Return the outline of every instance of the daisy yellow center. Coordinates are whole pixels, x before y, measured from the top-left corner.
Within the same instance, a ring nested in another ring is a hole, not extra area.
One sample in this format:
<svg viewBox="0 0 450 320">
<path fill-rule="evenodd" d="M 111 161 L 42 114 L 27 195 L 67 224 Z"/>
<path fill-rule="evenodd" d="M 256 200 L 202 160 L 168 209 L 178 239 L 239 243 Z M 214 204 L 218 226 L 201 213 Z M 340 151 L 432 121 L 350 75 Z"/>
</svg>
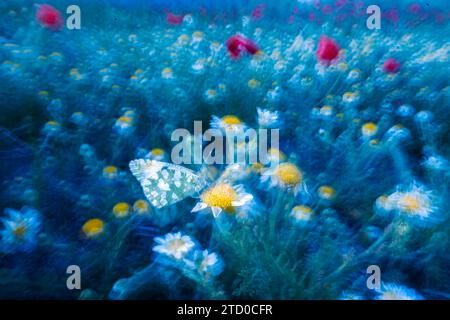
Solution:
<svg viewBox="0 0 450 320">
<path fill-rule="evenodd" d="M 147 201 L 143 200 L 137 200 L 134 204 L 133 209 L 139 213 L 144 213 L 148 211 L 149 207 L 149 205 Z"/>
<path fill-rule="evenodd" d="M 103 173 L 112 174 L 113 174 L 117 172 L 117 168 L 114 166 L 109 166 L 105 167 L 103 171 L 105 172 Z"/>
<path fill-rule="evenodd" d="M 416 197 L 409 195 L 405 195 L 401 200 L 401 204 L 404 209 L 409 212 L 413 212 L 419 210 L 421 206 L 421 204 L 420 200 Z"/>
<path fill-rule="evenodd" d="M 195 31 L 193 34 L 194 37 L 199 38 L 203 37 L 203 33 L 200 31 Z"/>
<path fill-rule="evenodd" d="M 171 251 L 177 251 L 186 243 L 183 240 L 179 239 L 173 239 L 168 243 L 167 248 Z"/>
<path fill-rule="evenodd" d="M 259 81 L 255 79 L 252 79 L 248 81 L 248 86 L 251 88 L 255 88 L 260 86 L 260 82 Z"/>
<path fill-rule="evenodd" d="M 325 199 L 329 199 L 333 198 L 335 194 L 335 190 L 330 186 L 321 186 L 319 189 L 319 195 L 323 198 Z"/>
<path fill-rule="evenodd" d="M 26 227 L 22 225 L 17 226 L 13 231 L 13 234 L 18 238 L 19 238 L 23 237 L 26 232 Z"/>
<path fill-rule="evenodd" d="M 220 183 L 210 188 L 203 193 L 200 197 L 202 201 L 206 204 L 211 207 L 217 207 L 225 209 L 232 207 L 232 202 L 236 200 L 237 194 L 235 190 L 229 185 L 224 183 Z"/>
<path fill-rule="evenodd" d="M 241 122 L 239 118 L 235 116 L 231 115 L 226 115 L 228 116 L 224 116 L 222 119 L 223 122 L 228 125 L 237 125 L 241 124 Z"/>
<path fill-rule="evenodd" d="M 93 236 L 98 234 L 102 232 L 103 230 L 104 223 L 102 220 L 98 219 L 90 219 L 83 225 L 82 230 L 87 236 Z"/>
<path fill-rule="evenodd" d="M 216 96 L 217 94 L 216 90 L 211 89 L 207 91 L 207 95 L 208 95 L 212 97 Z"/>
<path fill-rule="evenodd" d="M 131 123 L 133 119 L 130 117 L 126 116 L 122 116 L 118 119 L 120 122 L 127 123 Z"/>
<path fill-rule="evenodd" d="M 160 156 L 164 154 L 164 150 L 160 148 L 156 148 L 152 150 L 151 153 L 156 156 Z"/>
<path fill-rule="evenodd" d="M 51 120 L 53 121 L 48 121 L 47 124 L 49 126 L 55 127 L 59 126 L 59 123 L 55 121 Z"/>
<path fill-rule="evenodd" d="M 308 214 L 312 213 L 312 209 L 310 207 L 302 205 L 298 205 L 293 208 L 293 211 L 296 213 L 301 213 Z"/>
<path fill-rule="evenodd" d="M 302 180 L 302 174 L 295 164 L 289 163 L 285 163 L 278 165 L 274 173 L 276 176 L 283 184 L 288 185 L 298 185 Z"/>
<path fill-rule="evenodd" d="M 252 164 L 252 169 L 256 171 L 257 171 L 261 170 L 264 166 L 263 164 L 258 162 L 259 163 L 256 163 Z"/>
</svg>

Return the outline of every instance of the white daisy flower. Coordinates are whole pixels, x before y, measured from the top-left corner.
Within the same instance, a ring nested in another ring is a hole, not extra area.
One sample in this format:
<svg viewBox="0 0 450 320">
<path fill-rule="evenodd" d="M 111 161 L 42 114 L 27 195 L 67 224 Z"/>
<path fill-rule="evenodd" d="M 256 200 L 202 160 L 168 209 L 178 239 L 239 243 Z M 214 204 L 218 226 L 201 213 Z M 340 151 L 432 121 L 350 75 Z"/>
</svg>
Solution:
<svg viewBox="0 0 450 320">
<path fill-rule="evenodd" d="M 314 212 L 313 211 L 309 206 L 303 205 L 296 205 L 291 211 L 290 215 L 295 221 L 299 223 L 303 223 L 307 222 L 311 220 Z"/>
<path fill-rule="evenodd" d="M 430 217 L 434 210 L 432 203 L 431 192 L 425 190 L 414 184 L 406 191 L 397 191 L 389 196 L 389 200 L 395 207 L 397 211 L 410 217 L 413 217 L 421 219 L 425 219 Z"/>
<path fill-rule="evenodd" d="M 0 218 L 0 223 L 2 223 L 3 227 L 0 231 L 0 251 L 9 252 L 21 251 L 23 252 L 32 250 L 37 244 L 39 232 L 42 226 L 42 219 L 39 212 L 33 208 L 29 207 L 24 207 L 19 211 L 8 208 L 5 209 L 5 217 Z"/>
<path fill-rule="evenodd" d="M 265 128 L 273 128 L 279 126 L 280 122 L 279 112 L 277 111 L 272 112 L 272 111 L 265 109 L 257 108 L 258 119 L 258 123 L 260 127 Z"/>
<path fill-rule="evenodd" d="M 195 244 L 189 236 L 183 235 L 179 232 L 177 233 L 170 233 L 166 234 L 164 238 L 158 237 L 154 239 L 157 245 L 153 247 L 153 251 L 170 256 L 178 260 L 184 257 L 195 245 Z"/>
<path fill-rule="evenodd" d="M 266 181 L 270 181 L 270 187 L 278 187 L 290 190 L 297 194 L 303 186 L 303 174 L 300 170 L 295 164 L 288 162 L 283 162 L 272 168 L 267 169 L 262 175 L 261 182 L 265 183 Z"/>
<path fill-rule="evenodd" d="M 212 116 L 212 119 L 210 124 L 211 128 L 223 130 L 225 133 L 230 132 L 239 132 L 245 128 L 245 124 L 236 116 L 232 115 L 226 115 L 221 118 L 220 118 L 216 116 Z"/>
<path fill-rule="evenodd" d="M 163 161 L 165 158 L 165 152 L 163 149 L 159 148 L 155 148 L 151 150 L 145 157 L 147 159 L 155 160 L 159 161 Z"/>
<path fill-rule="evenodd" d="M 377 297 L 378 300 L 420 300 L 425 299 L 413 289 L 400 285 L 393 283 L 383 283 L 381 287 L 378 291 L 379 295 Z"/>
<path fill-rule="evenodd" d="M 223 271 L 223 262 L 220 256 L 212 251 L 212 253 L 207 250 L 196 250 L 193 255 L 193 260 L 185 260 L 185 263 L 190 267 L 197 270 L 197 272 L 202 274 L 215 276 L 219 274 Z"/>
</svg>

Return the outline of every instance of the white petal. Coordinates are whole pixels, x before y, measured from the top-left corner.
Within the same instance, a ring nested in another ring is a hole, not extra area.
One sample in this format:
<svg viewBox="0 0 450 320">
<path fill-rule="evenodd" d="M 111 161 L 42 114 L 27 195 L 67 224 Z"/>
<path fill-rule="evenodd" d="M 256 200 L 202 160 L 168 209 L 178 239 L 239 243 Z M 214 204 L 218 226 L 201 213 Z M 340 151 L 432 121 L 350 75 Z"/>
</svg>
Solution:
<svg viewBox="0 0 450 320">
<path fill-rule="evenodd" d="M 244 193 L 240 198 L 240 200 L 244 202 L 245 203 L 246 203 L 252 200 L 253 199 L 253 195 L 252 194 Z"/>
<path fill-rule="evenodd" d="M 195 208 L 192 208 L 191 212 L 195 212 L 205 209 L 207 206 L 208 205 L 202 202 L 198 202 L 194 207 Z"/>
<path fill-rule="evenodd" d="M 217 218 L 222 211 L 222 209 L 218 207 L 211 207 L 211 208 L 214 218 Z"/>
<path fill-rule="evenodd" d="M 239 207 L 244 205 L 245 203 L 245 202 L 241 200 L 236 200 L 238 201 L 232 201 L 231 205 L 234 207 Z"/>
</svg>

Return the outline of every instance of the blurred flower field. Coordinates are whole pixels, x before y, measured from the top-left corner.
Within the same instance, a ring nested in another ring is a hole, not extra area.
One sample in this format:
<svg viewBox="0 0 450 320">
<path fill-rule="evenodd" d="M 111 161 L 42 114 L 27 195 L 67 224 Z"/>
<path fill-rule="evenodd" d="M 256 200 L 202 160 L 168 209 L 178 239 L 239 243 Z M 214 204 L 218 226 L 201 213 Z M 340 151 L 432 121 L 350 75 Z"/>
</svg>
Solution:
<svg viewBox="0 0 450 320">
<path fill-rule="evenodd" d="M 366 7 L 378 1 L 292 1 L 188 3 L 181 1 L 169 5 L 156 1 L 78 2 L 82 13 L 81 30 L 68 30 L 65 25 L 67 1 L 49 1 L 46 7 L 19 0 L 2 1 L 0 8 L 0 299 L 448 299 L 450 295 L 450 245 L 449 234 L 450 164 L 449 10 L 447 2 L 399 1 L 377 3 L 383 9 L 381 30 L 368 30 Z M 225 132 L 242 128 L 279 129 L 279 148 L 268 149 L 268 155 L 280 163 L 263 164 L 171 166 L 172 132 L 179 127 L 193 131 L 194 121 L 202 121 L 204 129 L 213 128 Z M 81 267 L 81 290 L 67 290 L 68 265 Z M 368 266 L 380 266 L 382 286 L 375 290 L 367 288 Z M 145 172 L 149 162 L 173 173 L 174 185 L 166 186 L 163 171 Z M 158 177 L 153 185 L 146 180 L 150 173 Z M 179 190 L 166 200 L 166 190 Z"/>
</svg>

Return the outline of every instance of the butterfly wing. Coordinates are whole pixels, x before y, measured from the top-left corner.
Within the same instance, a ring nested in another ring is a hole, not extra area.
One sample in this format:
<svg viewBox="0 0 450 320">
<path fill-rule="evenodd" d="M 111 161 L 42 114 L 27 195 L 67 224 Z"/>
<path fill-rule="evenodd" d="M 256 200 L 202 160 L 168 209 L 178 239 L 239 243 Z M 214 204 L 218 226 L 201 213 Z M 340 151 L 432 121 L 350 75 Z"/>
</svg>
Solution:
<svg viewBox="0 0 450 320">
<path fill-rule="evenodd" d="M 145 195 L 152 205 L 158 208 L 173 204 L 197 193 L 207 185 L 205 181 L 193 171 L 181 166 L 154 160 L 148 160 L 141 159 L 131 161 L 129 166 L 132 173 L 140 183 L 143 189 Z"/>
</svg>

